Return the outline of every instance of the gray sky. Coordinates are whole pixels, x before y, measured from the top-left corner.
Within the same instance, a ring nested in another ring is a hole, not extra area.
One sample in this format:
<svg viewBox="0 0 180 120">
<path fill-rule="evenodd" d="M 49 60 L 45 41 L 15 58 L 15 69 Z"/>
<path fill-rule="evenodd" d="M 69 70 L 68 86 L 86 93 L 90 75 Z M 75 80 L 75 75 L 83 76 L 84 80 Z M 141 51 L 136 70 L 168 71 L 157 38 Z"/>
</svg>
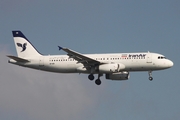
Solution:
<svg viewBox="0 0 180 120">
<path fill-rule="evenodd" d="M 135 119 L 142 120 L 167 120 L 171 119 L 176 120 L 180 120 L 180 94 L 179 66 L 180 57 L 179 53 L 180 49 L 180 33 L 180 2 L 177 0 L 153 0 L 149 1 L 137 0 L 97 0 L 86 1 L 80 0 L 53 0 L 49 1 L 45 0 L 29 0 L 1 0 L 0 3 L 0 60 L 0 120 L 55 120 L 59 119 L 64 120 L 77 120 L 82 119 L 91 120 L 110 119 L 114 120 L 118 119 L 129 120 Z M 87 75 L 69 74 L 58 74 L 39 71 L 8 64 L 6 55 L 11 54 L 16 55 L 11 30 L 21 30 L 39 51 L 44 54 L 66 54 L 58 49 L 58 45 L 70 48 L 81 53 L 102 53 L 125 52 L 144 52 L 149 51 L 163 54 L 174 62 L 173 68 L 163 71 L 153 72 L 154 81 L 148 81 L 148 72 L 135 73 L 131 73 L 131 78 L 127 81 L 109 81 L 102 77 L 102 85 L 98 86 L 88 80 Z"/>
</svg>

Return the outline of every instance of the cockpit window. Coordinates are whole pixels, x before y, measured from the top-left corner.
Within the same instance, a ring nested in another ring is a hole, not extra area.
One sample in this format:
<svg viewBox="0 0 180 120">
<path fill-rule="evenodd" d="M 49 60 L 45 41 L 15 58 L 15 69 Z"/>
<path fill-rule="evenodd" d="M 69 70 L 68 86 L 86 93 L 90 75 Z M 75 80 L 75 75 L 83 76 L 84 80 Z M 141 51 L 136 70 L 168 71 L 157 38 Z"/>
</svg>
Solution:
<svg viewBox="0 0 180 120">
<path fill-rule="evenodd" d="M 166 59 L 166 57 L 162 56 L 158 56 L 158 59 Z"/>
</svg>

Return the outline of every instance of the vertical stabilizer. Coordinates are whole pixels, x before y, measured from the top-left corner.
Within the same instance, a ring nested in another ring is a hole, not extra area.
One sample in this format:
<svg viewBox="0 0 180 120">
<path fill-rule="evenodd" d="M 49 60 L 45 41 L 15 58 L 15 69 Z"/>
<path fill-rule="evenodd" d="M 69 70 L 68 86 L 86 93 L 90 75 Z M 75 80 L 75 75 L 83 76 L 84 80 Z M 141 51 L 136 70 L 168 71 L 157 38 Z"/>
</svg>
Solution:
<svg viewBox="0 0 180 120">
<path fill-rule="evenodd" d="M 16 49 L 18 57 L 25 58 L 33 57 L 37 56 L 37 57 L 42 55 L 36 50 L 36 49 L 30 42 L 23 34 L 21 31 L 12 31 L 13 36 Z"/>
</svg>

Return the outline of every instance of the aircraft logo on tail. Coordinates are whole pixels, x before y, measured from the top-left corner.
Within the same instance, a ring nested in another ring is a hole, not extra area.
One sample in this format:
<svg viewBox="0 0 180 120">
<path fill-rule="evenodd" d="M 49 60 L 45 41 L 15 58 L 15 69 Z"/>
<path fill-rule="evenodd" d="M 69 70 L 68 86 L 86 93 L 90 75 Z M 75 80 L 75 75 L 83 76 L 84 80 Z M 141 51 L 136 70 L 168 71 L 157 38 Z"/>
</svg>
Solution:
<svg viewBox="0 0 180 120">
<path fill-rule="evenodd" d="M 17 43 L 18 48 L 19 47 L 22 47 L 22 51 L 21 52 L 25 51 L 26 49 L 27 43 L 21 44 L 22 43 Z"/>
</svg>

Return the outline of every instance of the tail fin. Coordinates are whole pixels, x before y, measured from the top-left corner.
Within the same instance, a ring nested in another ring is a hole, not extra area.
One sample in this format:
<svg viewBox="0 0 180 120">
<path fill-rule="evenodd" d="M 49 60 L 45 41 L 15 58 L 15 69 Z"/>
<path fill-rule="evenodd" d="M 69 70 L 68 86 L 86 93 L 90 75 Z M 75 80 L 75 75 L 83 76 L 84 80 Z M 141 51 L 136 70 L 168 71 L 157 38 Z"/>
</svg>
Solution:
<svg viewBox="0 0 180 120">
<path fill-rule="evenodd" d="M 30 42 L 23 34 L 21 31 L 12 31 L 13 36 L 16 49 L 18 57 L 25 58 L 31 57 L 34 56 L 41 56 L 41 55 Z"/>
</svg>

